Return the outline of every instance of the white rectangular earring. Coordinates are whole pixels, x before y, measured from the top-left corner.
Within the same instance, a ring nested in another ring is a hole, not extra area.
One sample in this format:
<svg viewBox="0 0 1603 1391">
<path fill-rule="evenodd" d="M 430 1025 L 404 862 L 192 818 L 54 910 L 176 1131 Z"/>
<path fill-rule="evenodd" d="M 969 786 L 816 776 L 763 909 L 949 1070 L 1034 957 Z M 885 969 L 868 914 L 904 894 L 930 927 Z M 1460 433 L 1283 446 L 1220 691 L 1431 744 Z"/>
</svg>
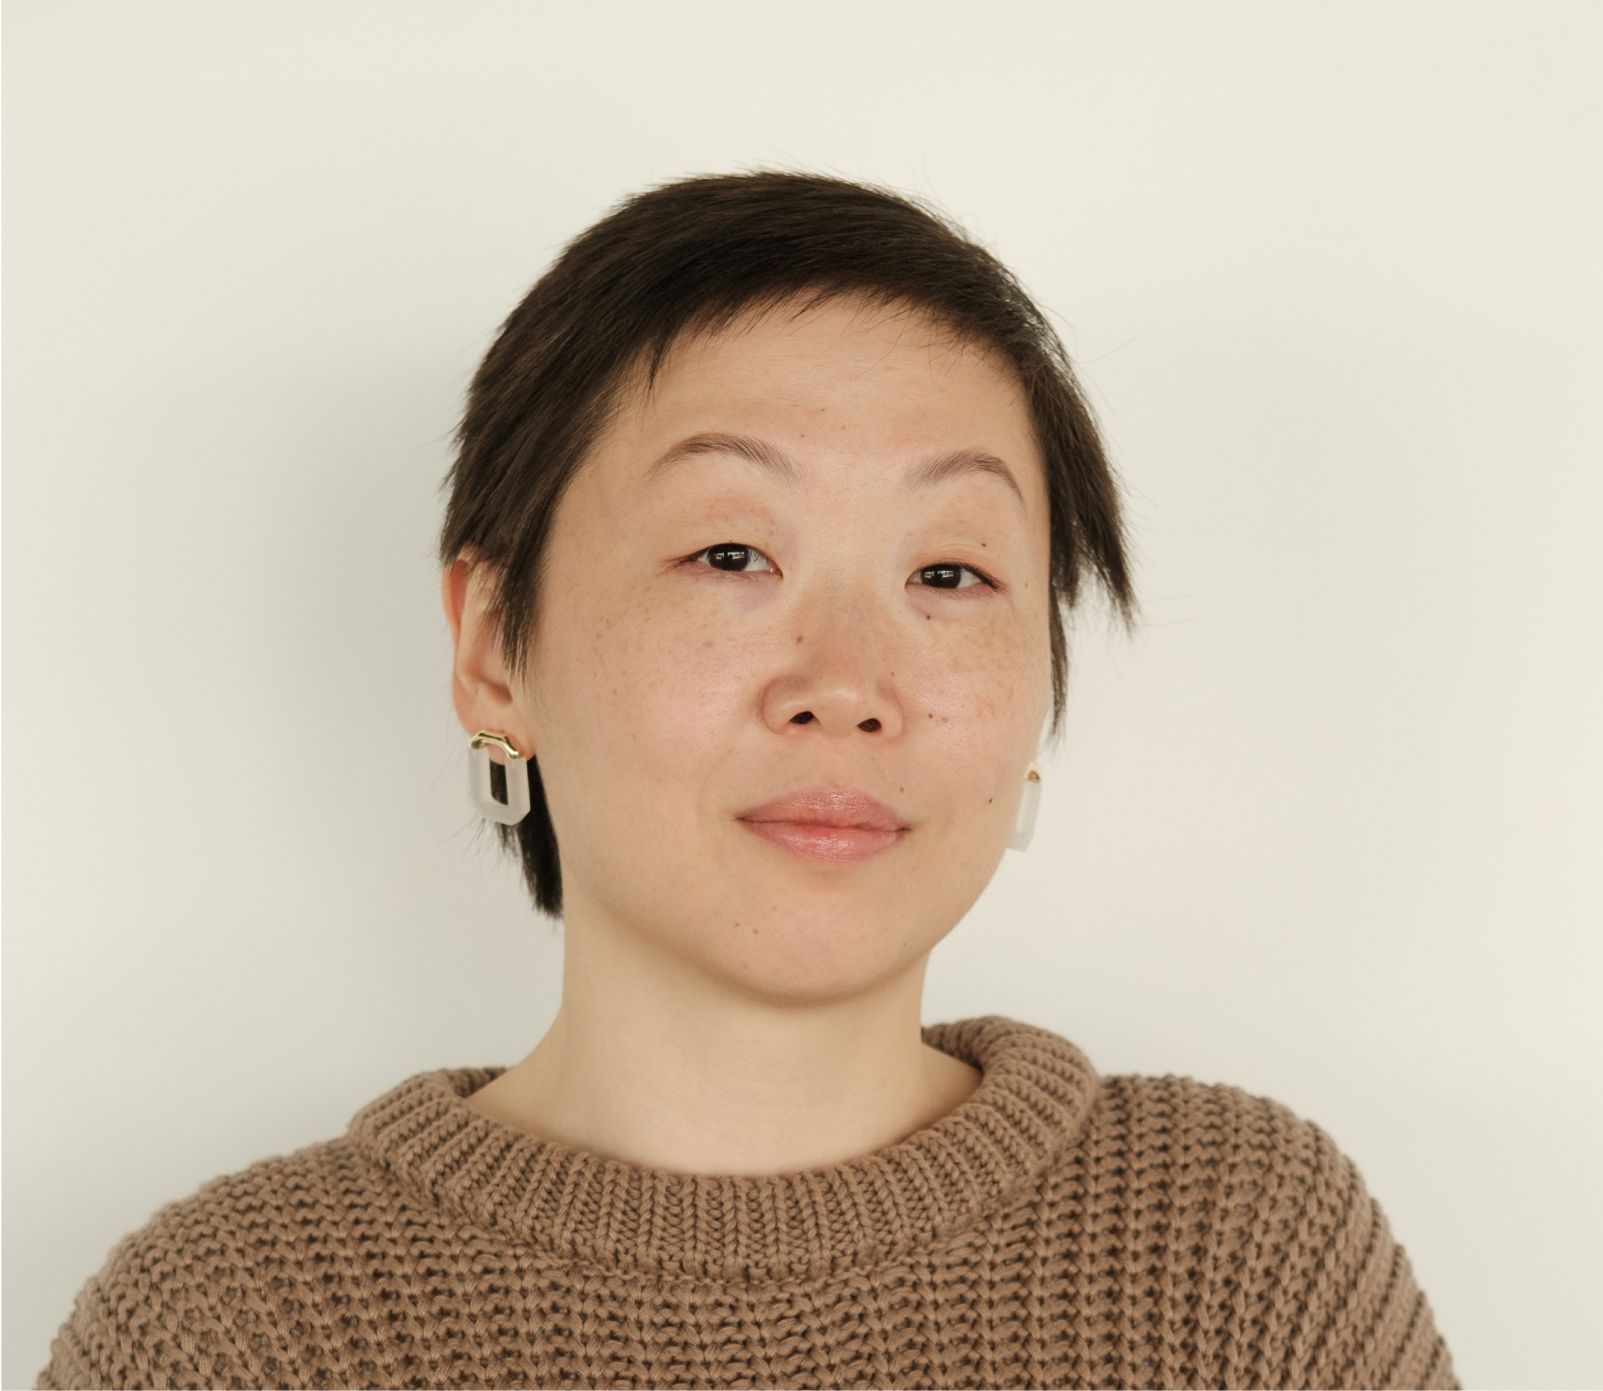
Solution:
<svg viewBox="0 0 1603 1391">
<path fill-rule="evenodd" d="M 1033 760 L 1029 766 L 1019 804 L 1015 827 L 1009 842 L 1009 848 L 1023 851 L 1027 848 L 1032 838 L 1041 789 L 1041 775 Z"/>
<path fill-rule="evenodd" d="M 527 765 L 519 751 L 505 736 L 481 729 L 470 739 L 469 770 L 470 791 L 474 805 L 484 817 L 502 824 L 515 824 L 521 821 L 532 808 Z M 493 794 L 491 764 L 488 746 L 491 742 L 499 746 L 508 758 L 504 768 L 507 800 L 501 803 Z"/>
</svg>

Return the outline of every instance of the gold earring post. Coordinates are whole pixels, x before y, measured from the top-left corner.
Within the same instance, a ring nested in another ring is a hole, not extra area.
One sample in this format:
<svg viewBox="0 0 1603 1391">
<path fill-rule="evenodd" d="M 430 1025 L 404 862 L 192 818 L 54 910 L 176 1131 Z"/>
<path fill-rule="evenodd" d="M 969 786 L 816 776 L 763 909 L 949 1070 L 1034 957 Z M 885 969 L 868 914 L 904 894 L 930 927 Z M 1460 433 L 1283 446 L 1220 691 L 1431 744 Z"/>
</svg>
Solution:
<svg viewBox="0 0 1603 1391">
<path fill-rule="evenodd" d="M 501 748 L 509 759 L 517 759 L 523 756 L 511 741 L 503 735 L 481 729 L 470 738 L 470 749 L 475 750 L 486 744 L 494 744 Z"/>
</svg>

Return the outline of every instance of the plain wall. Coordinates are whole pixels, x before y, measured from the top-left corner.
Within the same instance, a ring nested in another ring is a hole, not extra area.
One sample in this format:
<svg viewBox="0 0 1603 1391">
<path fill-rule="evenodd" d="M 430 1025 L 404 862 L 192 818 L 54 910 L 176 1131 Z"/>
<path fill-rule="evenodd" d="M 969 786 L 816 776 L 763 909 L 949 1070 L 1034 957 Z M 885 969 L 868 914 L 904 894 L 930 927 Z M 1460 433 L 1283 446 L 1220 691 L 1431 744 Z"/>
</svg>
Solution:
<svg viewBox="0 0 1603 1391">
<path fill-rule="evenodd" d="M 76 1293 L 118 1238 L 210 1177 L 336 1134 L 363 1103 L 417 1070 L 516 1061 L 555 1011 L 563 942 L 474 826 L 433 547 L 462 393 L 498 324 L 566 242 L 625 195 L 679 176 L 781 164 L 877 182 L 934 199 L 1004 260 L 1050 313 L 1083 378 L 1124 485 L 1146 625 L 1129 641 L 1093 601 L 1074 631 L 1064 745 L 1046 764 L 1038 830 L 931 958 L 925 1018 L 1009 1013 L 1071 1037 L 1103 1072 L 1180 1073 L 1274 1097 L 1329 1130 L 1385 1207 L 1469 1387 L 1599 1385 L 1599 1109 L 1601 615 L 1599 5 L 1584 3 L 587 4 L 11 0 L 4 8 L 4 1384 L 29 1385 Z"/>
</svg>

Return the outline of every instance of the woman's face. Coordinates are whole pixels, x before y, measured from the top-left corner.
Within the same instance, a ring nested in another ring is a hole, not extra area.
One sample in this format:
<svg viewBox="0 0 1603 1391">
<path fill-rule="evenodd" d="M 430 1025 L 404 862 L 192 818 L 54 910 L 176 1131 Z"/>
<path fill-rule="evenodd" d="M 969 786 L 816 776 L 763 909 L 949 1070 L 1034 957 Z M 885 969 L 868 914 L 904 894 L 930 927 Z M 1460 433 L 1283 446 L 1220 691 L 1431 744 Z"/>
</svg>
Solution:
<svg viewBox="0 0 1603 1391">
<path fill-rule="evenodd" d="M 1041 464 L 1021 391 L 1002 367 L 916 318 L 838 300 L 795 319 L 793 307 L 675 347 L 649 400 L 636 400 L 577 473 L 555 517 L 530 666 L 515 701 L 538 762 L 560 847 L 568 931 L 595 917 L 748 993 L 791 1003 L 846 997 L 914 968 L 971 907 L 999 864 L 1051 703 L 1048 519 Z M 808 859 L 755 834 L 739 813 L 790 791 L 817 787 L 858 789 L 891 807 L 908 827 L 885 853 L 841 864 Z M 652 463 L 689 436 L 712 433 L 750 437 L 794 462 L 793 478 L 723 449 L 692 452 L 655 470 Z M 908 481 L 922 462 L 964 448 L 1002 459 L 1019 492 L 990 470 L 957 470 L 922 486 Z"/>
</svg>

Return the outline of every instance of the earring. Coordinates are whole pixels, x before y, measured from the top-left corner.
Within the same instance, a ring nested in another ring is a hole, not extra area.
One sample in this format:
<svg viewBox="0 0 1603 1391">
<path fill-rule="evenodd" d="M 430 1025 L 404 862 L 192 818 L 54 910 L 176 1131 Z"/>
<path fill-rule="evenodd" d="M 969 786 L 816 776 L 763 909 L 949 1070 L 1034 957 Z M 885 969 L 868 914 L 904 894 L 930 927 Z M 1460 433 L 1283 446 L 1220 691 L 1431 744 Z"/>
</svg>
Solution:
<svg viewBox="0 0 1603 1391">
<path fill-rule="evenodd" d="M 1014 830 L 1009 842 L 1009 848 L 1021 850 L 1027 849 L 1033 835 L 1036 813 L 1039 804 L 1041 788 L 1041 774 L 1036 764 L 1032 761 L 1029 766 L 1020 802 Z"/>
<path fill-rule="evenodd" d="M 515 824 L 521 821 L 531 809 L 531 797 L 526 765 L 519 750 L 504 735 L 482 730 L 470 737 L 469 782 L 473 803 L 483 816 L 498 823 Z M 491 775 L 491 760 L 487 746 L 492 743 L 501 748 L 509 760 L 504 766 L 507 801 L 502 802 L 493 795 Z"/>
</svg>

